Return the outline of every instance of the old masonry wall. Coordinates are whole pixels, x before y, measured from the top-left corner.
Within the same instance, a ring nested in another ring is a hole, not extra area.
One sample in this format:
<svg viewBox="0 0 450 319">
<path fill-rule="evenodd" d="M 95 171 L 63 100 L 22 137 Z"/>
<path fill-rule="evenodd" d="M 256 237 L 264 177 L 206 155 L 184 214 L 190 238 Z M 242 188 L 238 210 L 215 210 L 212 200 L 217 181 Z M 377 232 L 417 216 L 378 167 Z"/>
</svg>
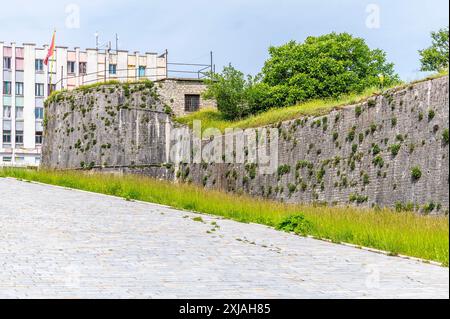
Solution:
<svg viewBox="0 0 450 319">
<path fill-rule="evenodd" d="M 303 118 L 276 124 L 280 136 L 278 148 L 278 167 L 273 174 L 261 174 L 257 166 L 252 164 L 214 163 L 190 164 L 171 163 L 168 155 L 171 146 L 170 135 L 173 131 L 179 129 L 166 112 L 154 88 L 137 87 L 127 96 L 121 87 L 100 88 L 89 92 L 66 93 L 57 101 L 51 101 L 47 109 L 48 119 L 44 147 L 43 164 L 51 168 L 64 169 L 94 168 L 100 170 L 141 174 L 177 181 L 191 182 L 206 187 L 247 194 L 293 203 L 304 203 L 351 204 L 365 206 L 387 206 L 438 214 L 448 213 L 449 191 L 449 159 L 448 130 L 449 124 L 448 75 L 388 91 L 359 104 L 338 108 L 324 116 Z M 189 134 L 189 129 L 181 128 Z"/>
</svg>

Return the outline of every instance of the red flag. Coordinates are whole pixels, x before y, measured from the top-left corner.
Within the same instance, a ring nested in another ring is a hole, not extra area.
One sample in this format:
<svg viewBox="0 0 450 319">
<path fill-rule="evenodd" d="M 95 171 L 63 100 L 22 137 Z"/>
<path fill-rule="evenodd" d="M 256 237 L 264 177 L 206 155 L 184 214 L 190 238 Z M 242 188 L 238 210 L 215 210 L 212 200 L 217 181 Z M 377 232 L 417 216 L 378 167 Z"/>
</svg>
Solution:
<svg viewBox="0 0 450 319">
<path fill-rule="evenodd" d="M 48 65 L 49 60 L 54 54 L 55 46 L 55 42 L 56 30 L 53 34 L 52 41 L 50 46 L 46 57 L 43 64 Z"/>
</svg>

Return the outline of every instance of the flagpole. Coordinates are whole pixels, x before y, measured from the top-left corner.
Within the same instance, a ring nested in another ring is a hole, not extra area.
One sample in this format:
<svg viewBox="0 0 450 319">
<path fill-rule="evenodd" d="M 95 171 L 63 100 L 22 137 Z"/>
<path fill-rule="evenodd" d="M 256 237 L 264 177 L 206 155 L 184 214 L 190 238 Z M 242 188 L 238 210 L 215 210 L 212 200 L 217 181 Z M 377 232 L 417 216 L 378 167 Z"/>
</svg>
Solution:
<svg viewBox="0 0 450 319">
<path fill-rule="evenodd" d="M 54 55 L 55 47 L 56 46 L 53 46 L 52 51 L 50 58 L 51 59 L 50 64 L 49 84 L 49 96 L 52 92 L 52 88 L 53 88 L 52 82 L 53 68 L 53 59 L 52 59 Z M 52 39 L 52 43 L 56 38 L 56 30 L 54 30 L 53 38 Z"/>
</svg>

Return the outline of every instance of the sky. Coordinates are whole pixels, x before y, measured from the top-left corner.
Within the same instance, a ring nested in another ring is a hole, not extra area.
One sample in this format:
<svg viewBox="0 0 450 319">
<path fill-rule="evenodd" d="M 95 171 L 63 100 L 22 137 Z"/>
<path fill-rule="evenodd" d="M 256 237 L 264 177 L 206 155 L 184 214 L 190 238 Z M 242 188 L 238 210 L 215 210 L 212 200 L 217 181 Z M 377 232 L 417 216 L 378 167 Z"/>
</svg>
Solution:
<svg viewBox="0 0 450 319">
<path fill-rule="evenodd" d="M 168 48 L 170 62 L 199 63 L 209 63 L 209 52 L 213 51 L 217 71 L 229 63 L 247 74 L 258 74 L 268 56 L 268 48 L 286 43 L 292 39 L 302 43 L 307 36 L 316 36 L 332 32 L 346 32 L 365 39 L 370 48 L 380 48 L 386 52 L 389 61 L 394 63 L 396 70 L 405 81 L 421 78 L 418 50 L 425 48 L 431 44 L 430 32 L 449 25 L 449 0 L 245 0 L 146 0 L 74 0 L 70 1 L 39 0 L 13 0 L 0 11 L 0 42 L 35 43 L 40 46 L 50 41 L 53 29 L 57 30 L 57 45 L 73 47 L 95 48 L 95 33 L 99 32 L 100 42 L 115 41 L 115 34 L 119 34 L 119 49 L 146 52 L 162 52 Z"/>
</svg>

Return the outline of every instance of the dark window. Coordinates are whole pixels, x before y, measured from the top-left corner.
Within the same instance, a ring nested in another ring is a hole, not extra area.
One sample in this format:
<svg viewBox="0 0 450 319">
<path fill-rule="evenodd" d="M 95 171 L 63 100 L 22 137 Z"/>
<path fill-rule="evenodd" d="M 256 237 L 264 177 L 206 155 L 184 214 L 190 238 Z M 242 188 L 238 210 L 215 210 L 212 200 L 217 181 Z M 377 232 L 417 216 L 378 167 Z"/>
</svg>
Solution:
<svg viewBox="0 0 450 319">
<path fill-rule="evenodd" d="M 185 111 L 188 112 L 194 112 L 199 110 L 200 104 L 200 95 L 185 95 Z"/>
<path fill-rule="evenodd" d="M 3 94 L 6 95 L 11 95 L 11 82 L 9 81 L 4 81 L 3 84 Z"/>
<path fill-rule="evenodd" d="M 83 75 L 85 75 L 87 72 L 87 63 L 85 62 L 80 62 L 79 65 L 79 73 Z"/>
<path fill-rule="evenodd" d="M 16 131 L 15 140 L 17 144 L 23 144 L 23 131 Z"/>
<path fill-rule="evenodd" d="M 145 77 L 146 71 L 146 67 L 144 66 L 139 66 L 139 77 Z"/>
<path fill-rule="evenodd" d="M 75 72 L 75 62 L 72 61 L 68 61 L 67 66 L 67 72 L 70 74 L 74 74 Z"/>
<path fill-rule="evenodd" d="M 38 83 L 36 83 L 35 86 L 35 96 L 39 97 L 43 97 L 44 95 L 44 84 Z"/>
<path fill-rule="evenodd" d="M 16 96 L 23 96 L 24 94 L 24 83 L 20 82 L 16 82 L 16 93 L 15 91 Z"/>
<path fill-rule="evenodd" d="M 43 132 L 41 132 L 37 131 L 35 135 L 35 143 L 38 144 L 42 144 L 43 142 Z"/>
<path fill-rule="evenodd" d="M 44 70 L 44 64 L 42 59 L 36 59 L 35 62 L 35 71 L 38 72 L 43 72 Z"/>
<path fill-rule="evenodd" d="M 7 143 L 7 144 L 11 143 L 11 131 L 9 130 L 4 130 L 3 133 L 3 143 Z"/>
<path fill-rule="evenodd" d="M 115 64 L 110 64 L 109 67 L 109 72 L 111 75 L 115 75 L 117 72 L 117 65 Z"/>
<path fill-rule="evenodd" d="M 4 57 L 3 60 L 4 66 L 3 64 L 4 69 L 9 70 L 11 70 L 11 57 Z"/>
<path fill-rule="evenodd" d="M 44 117 L 44 108 L 36 107 L 35 110 L 35 119 L 43 119 Z"/>
</svg>

